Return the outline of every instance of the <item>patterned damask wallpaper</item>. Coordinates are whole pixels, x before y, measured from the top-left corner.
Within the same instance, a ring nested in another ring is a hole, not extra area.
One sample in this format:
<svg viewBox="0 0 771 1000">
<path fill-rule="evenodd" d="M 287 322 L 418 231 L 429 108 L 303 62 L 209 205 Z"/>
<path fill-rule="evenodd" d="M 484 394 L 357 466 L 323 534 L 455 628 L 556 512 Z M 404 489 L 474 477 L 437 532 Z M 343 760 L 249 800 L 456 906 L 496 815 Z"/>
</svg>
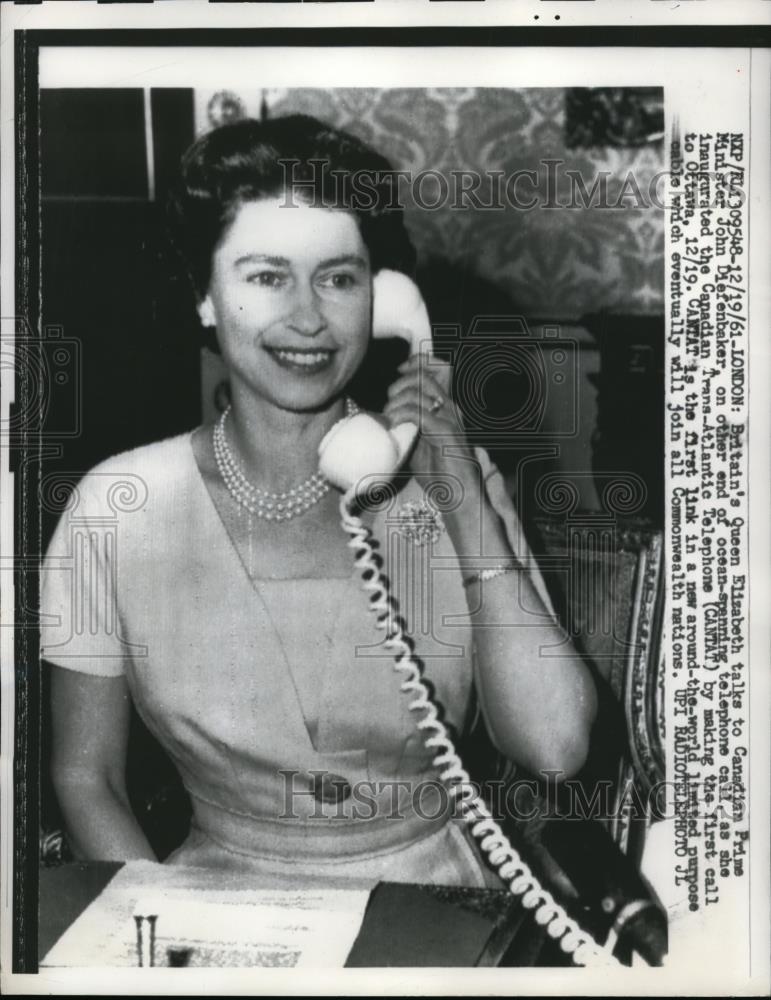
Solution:
<svg viewBox="0 0 771 1000">
<path fill-rule="evenodd" d="M 652 181 L 663 166 L 661 145 L 572 149 L 566 145 L 565 90 L 557 87 L 521 90 L 489 88 L 451 89 L 273 89 L 229 95 L 224 106 L 224 117 L 278 115 L 303 111 L 356 134 L 388 156 L 395 168 L 414 172 L 437 170 L 449 179 L 452 171 L 475 171 L 488 178 L 499 170 L 505 180 L 517 171 L 536 171 L 537 183 L 523 174 L 516 190 L 522 203 L 537 197 L 541 205 L 550 203 L 563 207 L 522 210 L 507 204 L 487 211 L 452 207 L 452 189 L 446 198 L 428 178 L 422 190 L 424 201 L 439 200 L 444 203 L 433 212 L 406 200 L 407 222 L 423 266 L 434 260 L 489 282 L 530 317 L 573 320 L 592 312 L 662 314 L 664 301 L 664 213 L 646 198 Z M 607 175 L 607 206 L 569 207 L 574 186 L 567 171 L 578 171 L 587 194 L 602 171 Z M 223 113 L 222 94 L 196 93 L 197 129 L 205 130 Z M 477 193 L 484 204 L 490 203 L 490 190 L 485 183 Z"/>
</svg>

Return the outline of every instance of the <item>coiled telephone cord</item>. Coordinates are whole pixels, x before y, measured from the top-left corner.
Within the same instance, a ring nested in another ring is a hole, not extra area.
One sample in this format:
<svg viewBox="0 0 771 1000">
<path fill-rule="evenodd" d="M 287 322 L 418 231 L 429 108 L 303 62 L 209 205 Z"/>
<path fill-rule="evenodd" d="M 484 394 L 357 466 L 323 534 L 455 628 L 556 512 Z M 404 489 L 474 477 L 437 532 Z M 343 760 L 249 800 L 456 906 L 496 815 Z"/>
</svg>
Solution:
<svg viewBox="0 0 771 1000">
<path fill-rule="evenodd" d="M 352 511 L 356 493 L 350 488 L 340 500 L 341 525 L 350 538 L 347 544 L 355 553 L 354 563 L 363 576 L 363 586 L 370 596 L 370 609 L 376 616 L 376 626 L 388 632 L 384 645 L 395 654 L 394 670 L 406 676 L 400 690 L 416 695 L 407 707 L 422 716 L 416 724 L 418 730 L 428 732 L 423 741 L 427 748 L 439 750 L 433 761 L 453 801 L 457 800 L 460 813 L 501 878 L 515 897 L 520 897 L 523 908 L 534 911 L 534 918 L 572 959 L 577 966 L 620 965 L 611 951 L 602 947 L 574 921 L 548 891 L 544 889 L 490 812 L 462 764 L 447 729 L 438 717 L 438 710 L 422 677 L 420 668 L 413 658 L 411 645 L 405 636 L 399 616 L 397 599 L 391 594 L 370 541 L 371 532 Z"/>
</svg>

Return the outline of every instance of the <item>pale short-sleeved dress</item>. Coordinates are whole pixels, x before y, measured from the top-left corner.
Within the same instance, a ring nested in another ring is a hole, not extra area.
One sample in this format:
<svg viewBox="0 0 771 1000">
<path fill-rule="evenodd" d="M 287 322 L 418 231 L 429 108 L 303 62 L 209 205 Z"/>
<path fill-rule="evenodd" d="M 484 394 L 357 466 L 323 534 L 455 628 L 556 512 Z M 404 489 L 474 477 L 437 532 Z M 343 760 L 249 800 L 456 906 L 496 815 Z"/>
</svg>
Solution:
<svg viewBox="0 0 771 1000">
<path fill-rule="evenodd" d="M 136 710 L 174 762 L 192 801 L 193 815 L 189 836 L 167 862 L 244 872 L 266 886 L 370 886 L 381 880 L 476 886 L 500 885 L 451 809 L 404 693 L 353 563 L 346 578 L 260 579 L 258 566 L 251 576 L 226 529 L 200 473 L 188 433 L 112 457 L 82 478 L 63 512 L 45 560 L 41 591 L 41 653 L 53 665 L 94 675 L 125 676 Z M 422 489 L 411 479 L 395 501 L 371 515 L 371 525 L 417 650 L 449 724 L 459 733 L 468 722 L 472 695 L 472 638 L 469 608 L 455 551 L 447 533 L 431 544 L 417 545 L 401 530 L 397 512 L 408 499 L 422 499 Z M 500 474 L 483 451 L 476 450 L 488 498 L 505 523 L 512 549 L 530 566 L 521 528 Z M 537 570 L 528 571 L 548 608 L 548 598 Z"/>
</svg>

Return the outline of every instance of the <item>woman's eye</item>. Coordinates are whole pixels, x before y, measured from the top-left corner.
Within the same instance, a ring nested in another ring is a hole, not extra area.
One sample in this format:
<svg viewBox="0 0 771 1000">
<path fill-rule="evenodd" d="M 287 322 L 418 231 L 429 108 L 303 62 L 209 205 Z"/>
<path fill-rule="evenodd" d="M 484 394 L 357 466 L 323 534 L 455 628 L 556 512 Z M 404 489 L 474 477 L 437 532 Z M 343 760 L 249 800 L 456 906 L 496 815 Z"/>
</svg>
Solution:
<svg viewBox="0 0 771 1000">
<path fill-rule="evenodd" d="M 321 283 L 329 287 L 340 290 L 346 290 L 353 287 L 357 283 L 354 275 L 348 272 L 336 272 L 323 278 Z"/>
<path fill-rule="evenodd" d="M 267 288 L 278 288 L 285 282 L 285 276 L 278 272 L 272 271 L 262 271 L 249 275 L 247 279 L 249 283 L 258 285 Z"/>
</svg>

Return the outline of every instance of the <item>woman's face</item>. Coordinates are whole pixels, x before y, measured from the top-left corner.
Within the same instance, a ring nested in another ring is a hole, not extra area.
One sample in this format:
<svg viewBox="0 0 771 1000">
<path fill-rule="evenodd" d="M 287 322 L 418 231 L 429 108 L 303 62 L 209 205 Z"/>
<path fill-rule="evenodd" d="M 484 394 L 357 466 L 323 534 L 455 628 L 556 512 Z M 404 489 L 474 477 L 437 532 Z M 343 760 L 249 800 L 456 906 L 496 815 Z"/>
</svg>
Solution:
<svg viewBox="0 0 771 1000">
<path fill-rule="evenodd" d="M 209 293 L 198 309 L 205 325 L 216 324 L 218 342 L 234 383 L 281 408 L 301 411 L 319 408 L 344 390 L 362 362 L 369 342 L 371 319 L 371 277 L 369 255 L 354 217 L 346 212 L 302 205 L 277 198 L 244 203 L 214 250 Z"/>
</svg>

